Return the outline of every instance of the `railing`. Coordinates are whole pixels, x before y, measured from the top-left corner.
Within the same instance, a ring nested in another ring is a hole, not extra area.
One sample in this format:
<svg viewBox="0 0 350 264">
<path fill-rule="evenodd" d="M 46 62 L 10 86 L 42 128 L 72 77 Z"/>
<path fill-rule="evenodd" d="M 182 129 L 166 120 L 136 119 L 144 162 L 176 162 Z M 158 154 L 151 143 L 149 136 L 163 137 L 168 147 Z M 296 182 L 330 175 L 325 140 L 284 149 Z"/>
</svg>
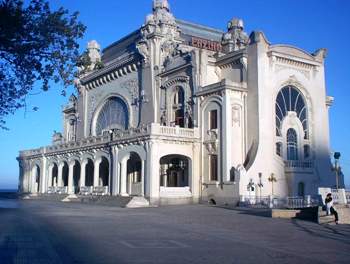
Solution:
<svg viewBox="0 0 350 264">
<path fill-rule="evenodd" d="M 161 186 L 160 189 L 160 197 L 170 197 L 177 198 L 175 197 L 181 198 L 192 197 L 192 194 L 190 190 L 190 187 L 167 187 Z"/>
<path fill-rule="evenodd" d="M 49 186 L 47 192 L 48 194 L 52 194 L 56 193 L 56 187 L 54 186 Z"/>
<path fill-rule="evenodd" d="M 287 168 L 313 168 L 314 166 L 314 165 L 313 161 L 308 161 L 292 160 L 288 160 L 284 161 L 284 163 Z"/>
<path fill-rule="evenodd" d="M 84 195 L 92 195 L 93 191 L 93 186 L 81 186 L 80 189 L 79 194 Z"/>
<path fill-rule="evenodd" d="M 350 204 L 350 190 L 345 190 L 346 199 L 348 204 Z"/>
<path fill-rule="evenodd" d="M 61 194 L 67 194 L 68 192 L 68 187 L 66 186 L 62 186 L 64 187 L 55 187 L 56 189 L 56 193 Z"/>
<path fill-rule="evenodd" d="M 47 153 L 53 153 L 51 152 L 70 150 L 76 148 L 92 146 L 98 144 L 104 144 L 113 141 L 131 140 L 136 139 L 140 137 L 152 135 L 168 136 L 170 137 L 192 139 L 199 138 L 199 132 L 198 128 L 181 128 L 177 126 L 175 127 L 161 126 L 157 123 L 153 123 L 146 126 L 142 126 L 138 128 L 131 128 L 125 131 L 117 130 L 113 131 L 112 135 L 105 133 L 104 135 L 85 138 L 78 141 L 71 141 L 31 150 L 20 151 L 20 156 L 30 156 Z"/>
<path fill-rule="evenodd" d="M 241 196 L 239 205 L 243 207 L 256 208 L 264 208 L 293 209 L 306 208 L 320 205 L 319 204 L 319 197 L 312 197 L 308 195 L 304 197 L 296 196 L 298 197 L 286 197 L 284 198 L 268 196 L 257 197 L 255 196 Z"/>
<path fill-rule="evenodd" d="M 94 187 L 93 188 L 93 195 L 102 195 L 100 196 L 108 195 L 108 186 L 96 186 Z"/>
<path fill-rule="evenodd" d="M 332 196 L 333 202 L 333 203 L 337 203 L 335 204 L 339 203 L 340 199 L 340 194 L 338 189 L 331 189 Z"/>
<path fill-rule="evenodd" d="M 100 144 L 109 142 L 109 136 L 103 135 L 105 136 L 97 137 L 93 137 L 85 138 L 79 141 L 73 141 L 59 144 L 55 145 L 49 146 L 45 148 L 46 152 L 52 152 L 65 150 L 74 148 L 90 146 L 91 145 Z"/>
<path fill-rule="evenodd" d="M 161 126 L 158 124 L 154 123 L 152 124 L 151 125 L 151 134 L 158 134 L 166 136 L 173 136 L 185 138 L 198 138 L 199 136 L 199 132 L 198 128 L 181 128 L 178 126 L 173 127 L 167 126 Z"/>
<path fill-rule="evenodd" d="M 44 153 L 44 148 L 37 148 L 39 149 L 34 149 L 21 151 L 19 152 L 20 156 L 29 156 L 38 155 Z"/>
</svg>

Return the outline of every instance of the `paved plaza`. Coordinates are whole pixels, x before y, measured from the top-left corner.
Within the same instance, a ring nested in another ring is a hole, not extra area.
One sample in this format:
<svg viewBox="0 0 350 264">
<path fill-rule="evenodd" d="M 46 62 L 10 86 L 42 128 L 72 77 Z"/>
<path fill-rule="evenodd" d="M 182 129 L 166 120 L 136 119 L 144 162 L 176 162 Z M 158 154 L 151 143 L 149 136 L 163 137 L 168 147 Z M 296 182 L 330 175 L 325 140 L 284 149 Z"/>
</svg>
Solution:
<svg viewBox="0 0 350 264">
<path fill-rule="evenodd" d="M 268 218 L 251 211 L 228 209 L 203 205 L 170 206 L 155 208 L 130 209 L 107 206 L 100 206 L 75 203 L 52 202 L 37 200 L 29 200 L 17 202 L 13 200 L 11 204 L 0 203 L 0 264 L 15 263 L 159 263 L 260 263 L 350 263 L 350 225 L 324 226 L 305 221 Z"/>
</svg>

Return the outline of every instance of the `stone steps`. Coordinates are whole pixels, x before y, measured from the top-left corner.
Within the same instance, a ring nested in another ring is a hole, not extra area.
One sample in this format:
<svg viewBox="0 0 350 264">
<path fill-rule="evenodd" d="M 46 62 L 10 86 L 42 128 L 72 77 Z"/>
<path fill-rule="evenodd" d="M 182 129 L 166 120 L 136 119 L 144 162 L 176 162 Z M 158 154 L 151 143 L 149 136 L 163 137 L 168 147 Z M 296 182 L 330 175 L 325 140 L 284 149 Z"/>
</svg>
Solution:
<svg viewBox="0 0 350 264">
<path fill-rule="evenodd" d="M 339 224 L 350 224 L 350 210 L 349 205 L 335 205 L 334 207 L 338 213 L 339 219 Z M 335 220 L 334 215 L 328 215 L 325 213 L 327 212 L 322 210 L 322 207 L 319 207 L 318 212 L 318 223 L 321 224 L 335 224 Z"/>
<path fill-rule="evenodd" d="M 124 207 L 130 202 L 133 197 L 112 196 L 111 196 L 78 196 L 78 199 L 75 199 L 71 201 L 74 202 L 78 202 L 90 204 L 101 205 L 107 206 Z"/>
</svg>

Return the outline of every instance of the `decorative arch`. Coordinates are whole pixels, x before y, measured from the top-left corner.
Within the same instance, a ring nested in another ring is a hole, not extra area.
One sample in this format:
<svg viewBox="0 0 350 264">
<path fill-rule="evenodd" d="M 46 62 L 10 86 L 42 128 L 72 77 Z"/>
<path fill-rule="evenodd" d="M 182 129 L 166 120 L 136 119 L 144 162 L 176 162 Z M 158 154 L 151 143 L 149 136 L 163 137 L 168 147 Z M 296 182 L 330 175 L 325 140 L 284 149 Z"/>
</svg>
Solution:
<svg viewBox="0 0 350 264">
<path fill-rule="evenodd" d="M 94 160 L 94 155 L 91 153 L 86 152 L 82 154 L 81 159 L 82 163 L 88 159 Z"/>
<path fill-rule="evenodd" d="M 159 159 L 160 169 L 160 186 L 165 187 L 186 187 L 190 186 L 191 167 L 192 163 L 191 158 L 181 154 L 167 154 L 169 155 L 164 155 Z"/>
<path fill-rule="evenodd" d="M 110 157 L 108 152 L 106 151 L 99 151 L 95 153 L 93 161 L 94 160 L 98 160 L 96 159 L 102 158 L 100 159 L 104 158 L 108 160 L 109 163 L 110 161 Z"/>
<path fill-rule="evenodd" d="M 276 94 L 274 99 L 275 121 L 275 133 L 276 137 L 275 154 L 286 160 L 304 159 L 310 157 L 310 148 L 311 144 L 310 135 L 312 135 L 312 129 L 311 125 L 312 115 L 312 103 L 310 95 L 303 85 L 299 82 L 295 75 L 291 75 L 288 80 L 284 82 L 280 82 L 280 88 Z M 297 136 L 293 135 L 296 140 L 296 144 L 292 143 L 291 138 L 292 134 L 290 129 L 293 129 Z M 295 148 L 291 146 L 295 144 Z M 306 84 L 307 82 L 303 79 Z M 304 148 L 305 144 L 307 147 Z"/>
<path fill-rule="evenodd" d="M 40 164 L 37 163 L 39 162 L 35 162 L 32 167 L 32 186 L 31 191 L 34 193 L 38 193 L 40 192 L 41 176 L 41 168 Z"/>
<path fill-rule="evenodd" d="M 192 94 L 191 88 L 189 84 L 189 76 L 176 76 L 163 83 L 160 96 L 161 100 L 160 107 L 161 114 L 160 117 L 160 121 L 161 125 L 167 125 L 184 127 L 189 128 L 193 127 L 193 119 Z"/>
<path fill-rule="evenodd" d="M 121 149 L 118 154 L 118 161 L 120 162 L 127 157 L 129 157 L 130 153 L 133 152 L 137 153 L 137 154 L 142 160 L 146 160 L 146 156 L 147 156 L 145 149 L 142 145 L 130 145 L 125 148 Z"/>
<path fill-rule="evenodd" d="M 105 99 L 101 105 L 97 109 L 94 115 L 92 126 L 92 135 L 97 136 L 102 135 L 104 131 L 112 129 L 127 130 L 130 124 L 130 114 L 131 112 L 128 104 L 126 99 L 119 95 L 114 95 Z"/>
</svg>

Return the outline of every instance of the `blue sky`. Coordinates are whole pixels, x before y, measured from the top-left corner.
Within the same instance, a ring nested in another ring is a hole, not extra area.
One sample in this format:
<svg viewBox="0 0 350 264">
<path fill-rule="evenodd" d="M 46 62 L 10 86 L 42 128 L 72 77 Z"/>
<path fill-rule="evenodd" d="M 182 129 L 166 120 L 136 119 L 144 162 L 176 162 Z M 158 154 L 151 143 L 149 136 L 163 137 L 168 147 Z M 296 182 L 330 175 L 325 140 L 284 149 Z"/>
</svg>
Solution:
<svg viewBox="0 0 350 264">
<path fill-rule="evenodd" d="M 346 183 L 350 187 L 350 147 L 349 143 L 350 117 L 349 103 L 350 95 L 350 45 L 350 0 L 261 0 L 247 1 L 225 0 L 170 0 L 171 10 L 177 18 L 190 21 L 225 30 L 228 21 L 235 16 L 243 19 L 245 24 L 245 30 L 249 33 L 254 30 L 262 30 L 272 44 L 283 43 L 297 46 L 311 53 L 319 48 L 324 47 L 328 49 L 328 55 L 326 61 L 326 83 L 328 95 L 335 96 L 335 101 L 330 111 L 330 121 L 331 149 L 342 153 L 341 162 L 346 178 Z M 0 130 L 0 188 L 16 188 L 18 176 L 18 165 L 16 159 L 19 150 L 34 148 L 51 144 L 51 137 L 54 130 L 61 131 L 62 124 L 61 115 L 61 107 L 68 99 L 59 95 L 60 87 L 55 86 L 48 92 L 28 96 L 27 103 L 29 109 L 34 106 L 40 107 L 38 112 L 20 110 L 15 114 L 6 118 L 9 131 Z M 52 7 L 63 6 L 71 11 L 80 11 L 80 20 L 88 27 L 84 38 L 80 42 L 82 51 L 86 46 L 87 41 L 94 39 L 105 47 L 141 26 L 147 14 L 151 12 L 152 0 L 135 0 L 131 1 L 103 0 L 76 1 L 66 0 L 50 0 Z"/>
</svg>

